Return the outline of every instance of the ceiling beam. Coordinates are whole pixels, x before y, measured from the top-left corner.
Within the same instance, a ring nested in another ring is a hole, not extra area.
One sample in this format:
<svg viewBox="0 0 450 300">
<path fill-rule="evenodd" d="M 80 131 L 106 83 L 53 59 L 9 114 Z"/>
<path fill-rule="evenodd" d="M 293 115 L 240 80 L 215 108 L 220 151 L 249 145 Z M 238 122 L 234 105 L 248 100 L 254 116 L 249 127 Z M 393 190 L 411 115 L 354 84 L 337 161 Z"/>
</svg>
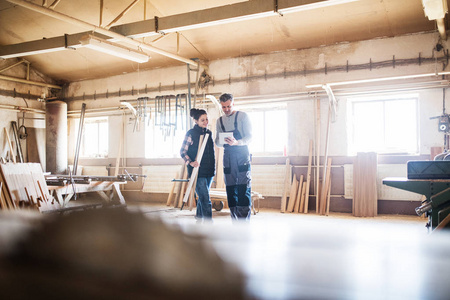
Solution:
<svg viewBox="0 0 450 300">
<path fill-rule="evenodd" d="M 94 31 L 125 42 L 133 41 L 137 46 L 142 44 L 131 39 L 158 35 L 173 32 L 217 25 L 251 19 L 302 11 L 356 1 L 357 0 L 253 0 L 217 7 L 175 15 L 145 20 L 111 27 L 108 32 L 108 30 L 93 25 L 64 15 L 68 20 L 76 20 L 77 25 L 86 27 L 92 31 L 87 32 L 40 40 L 10 45 L 0 46 L 0 57 L 4 58 L 25 56 L 39 53 L 43 53 L 63 50 L 66 48 L 74 48 L 82 46 L 79 41 L 80 37 Z M 41 7 L 22 0 L 7 0 L 7 1 L 30 8 L 45 14 Z M 169 53 L 158 48 L 156 52 L 163 55 Z M 169 57 L 177 59 L 175 55 L 170 53 Z M 152 48 L 142 47 L 152 52 Z M 189 63 L 189 60 L 183 58 L 183 61 Z M 123 40 L 120 36 L 127 39 Z"/>
<path fill-rule="evenodd" d="M 20 6 L 34 11 L 57 19 L 89 30 L 103 34 L 112 38 L 115 40 L 130 44 L 138 48 L 144 49 L 185 63 L 191 65 L 197 66 L 200 64 L 193 60 L 188 59 L 158 48 L 152 46 L 142 42 L 137 41 L 125 36 L 109 30 L 102 28 L 81 20 L 72 17 L 40 6 L 23 0 L 6 0 L 9 2 L 16 4 Z"/>
</svg>

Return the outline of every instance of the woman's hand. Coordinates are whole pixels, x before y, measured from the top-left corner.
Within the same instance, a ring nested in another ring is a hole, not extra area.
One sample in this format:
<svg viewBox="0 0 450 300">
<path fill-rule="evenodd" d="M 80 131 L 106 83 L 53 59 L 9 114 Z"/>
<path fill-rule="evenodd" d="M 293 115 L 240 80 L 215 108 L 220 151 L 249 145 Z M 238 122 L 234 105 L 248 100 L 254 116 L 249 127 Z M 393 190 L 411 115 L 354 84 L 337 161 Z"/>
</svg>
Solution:
<svg viewBox="0 0 450 300">
<path fill-rule="evenodd" d="M 190 167 L 191 166 L 195 168 L 199 166 L 199 163 L 196 161 L 194 161 L 190 163 Z"/>
</svg>

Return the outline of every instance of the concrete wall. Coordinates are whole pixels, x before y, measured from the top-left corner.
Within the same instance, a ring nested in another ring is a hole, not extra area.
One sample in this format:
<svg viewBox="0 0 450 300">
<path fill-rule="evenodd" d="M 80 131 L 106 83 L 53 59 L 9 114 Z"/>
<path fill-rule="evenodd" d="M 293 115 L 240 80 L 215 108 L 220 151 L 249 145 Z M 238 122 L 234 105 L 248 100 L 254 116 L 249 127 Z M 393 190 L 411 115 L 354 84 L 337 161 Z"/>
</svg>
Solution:
<svg viewBox="0 0 450 300">
<path fill-rule="evenodd" d="M 40 98 L 48 98 L 53 96 L 53 91 L 46 87 L 25 84 L 1 79 L 0 83 L 0 143 L 1 147 L 0 156 L 8 159 L 7 153 L 9 149 L 4 128 L 6 128 L 15 150 L 13 131 L 11 129 L 11 121 L 17 122 L 18 126 L 22 125 L 26 126 L 29 137 L 25 140 L 20 140 L 21 145 L 24 158 L 27 158 L 27 144 L 31 145 L 32 149 L 28 149 L 33 153 L 31 161 L 42 162 L 45 168 L 45 103 L 35 99 Z M 27 75 L 27 64 L 22 63 L 1 73 L 1 75 L 14 78 L 25 79 Z M 29 81 L 46 82 L 53 85 L 52 80 L 43 74 L 36 70 L 31 66 L 29 72 Z M 19 61 L 18 59 L 11 59 L 7 60 L 0 60 L 0 69 L 5 69 Z M 40 142 L 36 143 L 37 138 Z"/>
<path fill-rule="evenodd" d="M 236 105 L 243 103 L 245 96 L 258 96 L 277 99 L 282 95 L 290 95 L 287 104 L 289 115 L 289 135 L 288 156 L 303 156 L 308 154 L 308 139 L 314 139 L 314 113 L 316 109 L 313 91 L 319 91 L 318 97 L 321 102 L 321 153 L 324 153 L 328 98 L 321 88 L 309 89 L 306 85 L 398 76 L 442 72 L 445 64 L 441 59 L 444 55 L 443 51 L 436 52 L 434 48 L 439 39 L 438 33 L 425 33 L 391 38 L 378 39 L 323 47 L 225 59 L 210 62 L 208 72 L 212 78 L 210 84 L 201 92 L 219 95 L 224 92 L 233 93 L 237 99 Z M 69 85 L 66 95 L 69 100 L 69 110 L 78 110 L 83 102 L 90 108 L 119 107 L 120 101 L 134 99 L 143 95 L 151 97 L 162 95 L 186 93 L 187 77 L 186 66 L 176 67 L 139 72 L 95 80 L 75 82 Z M 428 118 L 442 114 L 442 88 L 417 90 L 420 98 L 420 154 L 430 154 L 430 147 L 442 145 L 443 138 L 441 133 L 437 132 L 437 121 Z M 346 116 L 348 96 L 340 95 L 341 87 L 334 87 L 338 101 L 336 122 L 331 125 L 329 147 L 329 155 L 347 156 Z M 134 123 L 128 122 L 126 133 L 126 154 L 128 158 L 144 158 L 143 132 L 133 133 L 130 129 Z M 110 157 L 116 157 L 119 134 L 112 134 L 110 141 Z M 115 121 L 121 122 L 119 117 L 112 117 L 111 132 L 116 132 L 118 127 Z M 120 90 L 123 95 L 127 91 L 134 94 L 120 97 L 110 95 Z M 211 104 L 210 112 L 212 121 L 219 115 Z M 364 88 L 365 84 L 346 86 L 346 88 Z M 350 70 L 342 69 L 337 71 L 332 68 L 348 65 Z M 396 83 L 404 84 L 404 81 L 386 82 L 385 85 L 392 86 Z M 252 103 L 258 108 L 259 99 L 255 99 Z M 109 94 L 108 99 L 100 94 Z M 86 100 L 95 96 L 97 100 Z M 191 75 L 193 86 L 195 76 Z"/>
</svg>

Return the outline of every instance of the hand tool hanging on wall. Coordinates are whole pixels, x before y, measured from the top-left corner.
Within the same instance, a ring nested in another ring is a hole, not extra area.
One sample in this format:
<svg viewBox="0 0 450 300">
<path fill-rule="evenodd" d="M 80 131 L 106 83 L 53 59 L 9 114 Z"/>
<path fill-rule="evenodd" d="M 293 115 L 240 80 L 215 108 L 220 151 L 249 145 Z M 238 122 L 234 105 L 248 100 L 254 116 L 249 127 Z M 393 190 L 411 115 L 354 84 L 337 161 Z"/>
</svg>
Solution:
<svg viewBox="0 0 450 300">
<path fill-rule="evenodd" d="M 181 94 L 177 94 L 176 99 L 176 106 L 175 104 L 176 110 L 176 122 L 178 121 L 177 114 L 178 107 L 180 110 L 180 114 L 182 130 L 186 130 L 185 129 L 184 123 L 185 124 L 184 120 L 186 113 L 186 106 L 182 104 L 182 96 Z M 178 129 L 176 123 L 175 128 L 176 129 Z"/>
<path fill-rule="evenodd" d="M 173 95 L 166 95 L 164 96 L 159 96 L 155 97 L 155 112 L 154 123 L 155 127 L 159 126 L 164 137 L 165 140 L 172 132 L 174 136 L 177 129 L 178 115 L 178 108 L 183 109 L 185 108 L 181 104 L 181 99 L 180 95 L 175 96 Z M 174 106 L 175 110 L 172 110 L 172 106 Z"/>
</svg>

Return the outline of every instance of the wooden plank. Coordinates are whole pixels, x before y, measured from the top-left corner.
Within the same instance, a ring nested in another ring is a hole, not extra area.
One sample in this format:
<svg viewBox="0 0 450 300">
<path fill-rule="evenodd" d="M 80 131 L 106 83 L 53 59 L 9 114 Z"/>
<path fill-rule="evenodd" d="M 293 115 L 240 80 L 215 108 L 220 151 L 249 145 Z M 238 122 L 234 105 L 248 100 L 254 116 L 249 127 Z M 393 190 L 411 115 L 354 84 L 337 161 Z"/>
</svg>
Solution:
<svg viewBox="0 0 450 300">
<path fill-rule="evenodd" d="M 327 191 L 330 179 L 331 173 L 331 164 L 332 160 L 333 159 L 329 158 L 327 160 L 327 165 L 325 166 L 324 167 L 326 171 L 325 170 L 324 175 L 326 175 L 322 188 L 321 198 L 320 205 L 320 214 L 323 215 L 324 215 L 326 211 L 327 195 L 328 194 Z"/>
<path fill-rule="evenodd" d="M 7 210 L 8 208 L 8 206 L 1 192 L 0 193 L 0 208 L 3 210 Z M 3 182 L 0 181 L 0 191 L 2 190 L 3 186 Z"/>
<path fill-rule="evenodd" d="M 291 186 L 289 199 L 287 211 L 288 213 L 292 213 L 294 210 L 296 200 L 298 185 L 298 181 L 295 174 L 293 174 L 293 177 Z"/>
<path fill-rule="evenodd" d="M 123 121 L 119 124 L 121 125 L 120 136 L 118 152 L 116 159 L 115 167 L 115 171 L 114 176 L 118 176 L 119 172 L 120 164 L 120 160 L 122 155 L 122 151 L 124 139 L 124 126 L 125 122 L 124 121 L 125 115 L 123 115 L 122 120 Z M 74 174 L 76 175 L 76 170 L 74 170 Z"/>
<path fill-rule="evenodd" d="M 177 182 L 173 182 L 172 185 L 171 190 L 170 190 L 166 204 L 168 206 L 170 206 L 172 204 L 174 196 L 174 192 Z M 176 172 L 175 178 L 178 179 L 179 175 L 179 172 Z"/>
<path fill-rule="evenodd" d="M 377 180 L 377 154 L 373 152 L 369 152 L 367 153 L 358 153 L 354 160 L 353 175 L 353 215 L 360 217 L 373 217 L 377 215 L 377 186 L 376 188 Z"/>
<path fill-rule="evenodd" d="M 180 194 L 182 190 L 182 182 L 177 182 L 176 190 L 176 194 L 174 196 L 174 206 L 175 208 L 178 207 L 179 200 Z M 184 179 L 184 176 L 187 172 L 187 168 L 185 164 L 184 163 L 181 167 L 179 175 L 179 179 Z"/>
<path fill-rule="evenodd" d="M 326 191 L 328 187 L 328 184 L 326 184 L 327 178 L 330 172 L 330 167 L 328 167 L 328 148 L 329 142 L 330 130 L 332 115 L 332 107 L 331 102 L 332 100 L 330 94 L 329 95 L 330 99 L 328 107 L 328 115 L 325 140 L 325 145 L 324 164 L 322 180 L 324 181 L 320 198 L 320 212 L 323 216 L 325 213 L 326 207 L 327 193 Z M 327 166 L 324 165 L 327 164 Z"/>
<path fill-rule="evenodd" d="M 193 183 L 189 197 L 189 209 L 192 211 L 193 208 L 195 203 L 195 192 L 197 181 L 197 176 L 196 176 Z"/>
<path fill-rule="evenodd" d="M 186 203 L 189 197 L 191 189 L 193 188 L 193 185 L 196 180 L 198 174 L 199 166 L 193 169 L 185 195 L 183 199 L 183 203 Z M 201 162 L 204 151 L 209 137 L 209 133 L 207 133 L 203 136 L 200 136 L 199 145 L 199 149 L 197 153 L 196 161 Z M 194 190 L 195 192 L 195 188 L 194 186 Z"/>
<path fill-rule="evenodd" d="M 320 189 L 319 184 L 320 186 L 320 132 L 320 124 L 321 120 L 320 111 L 320 98 L 316 98 L 316 140 L 315 144 L 316 156 L 316 212 L 318 215 L 319 211 L 319 205 Z"/>
<path fill-rule="evenodd" d="M 447 226 L 450 222 L 450 214 L 446 216 L 435 228 L 432 232 L 433 233 L 437 231 L 440 231 Z"/>
<path fill-rule="evenodd" d="M 288 191 L 291 175 L 291 171 L 290 160 L 288 157 L 286 160 L 286 164 L 285 177 L 283 193 L 281 201 L 281 211 L 283 214 L 286 210 L 287 193 L 287 189 Z"/>
<path fill-rule="evenodd" d="M 312 164 L 313 146 L 313 140 L 310 140 L 309 143 L 309 149 L 308 166 L 306 178 L 306 191 L 304 199 L 304 207 L 302 203 L 301 206 L 301 210 L 303 207 L 303 212 L 306 213 L 308 213 L 309 198 L 310 190 L 310 185 L 312 168 Z"/>
<path fill-rule="evenodd" d="M 294 209 L 294 212 L 297 213 L 301 212 L 302 195 L 303 181 L 304 175 L 302 174 L 298 182 L 297 194 L 296 201 Z"/>
<path fill-rule="evenodd" d="M 326 215 L 327 216 L 329 215 L 330 205 L 331 189 L 331 177 L 328 184 L 328 188 L 327 189 L 328 191 L 327 196 L 328 194 L 327 198 Z"/>
<path fill-rule="evenodd" d="M 441 147 L 431 147 L 430 150 L 430 160 L 434 160 L 435 156 L 444 152 L 444 147 L 440 146 Z"/>
<path fill-rule="evenodd" d="M 3 170 L 6 165 L 13 165 L 10 163 L 6 164 L 2 164 L 0 170 L 1 168 L 1 174 L 0 179 L 2 183 L 2 192 L 3 198 L 4 198 L 8 209 L 15 209 L 15 203 L 13 199 L 11 198 L 11 194 L 9 189 L 8 186 L 7 178 Z"/>
<path fill-rule="evenodd" d="M 176 203 L 175 208 L 181 207 L 184 196 L 186 190 L 187 182 L 182 182 L 179 195 L 178 200 Z M 185 179 L 186 180 L 188 176 L 188 173 L 187 166 L 183 175 L 183 179 Z"/>
<path fill-rule="evenodd" d="M 301 197 L 301 201 L 302 201 L 306 203 L 305 201 L 306 197 L 306 191 L 308 190 L 308 186 L 306 185 L 306 181 L 304 181 L 302 186 Z M 306 209 L 308 208 L 306 207 L 305 207 Z M 306 213 L 308 212 L 303 212 Z"/>
<path fill-rule="evenodd" d="M 16 163 L 16 156 L 15 158 L 13 147 L 10 139 L 9 134 L 6 128 L 6 127 L 4 128 L 5 136 L 6 136 L 10 151 L 11 157 L 14 163 Z"/>
</svg>

